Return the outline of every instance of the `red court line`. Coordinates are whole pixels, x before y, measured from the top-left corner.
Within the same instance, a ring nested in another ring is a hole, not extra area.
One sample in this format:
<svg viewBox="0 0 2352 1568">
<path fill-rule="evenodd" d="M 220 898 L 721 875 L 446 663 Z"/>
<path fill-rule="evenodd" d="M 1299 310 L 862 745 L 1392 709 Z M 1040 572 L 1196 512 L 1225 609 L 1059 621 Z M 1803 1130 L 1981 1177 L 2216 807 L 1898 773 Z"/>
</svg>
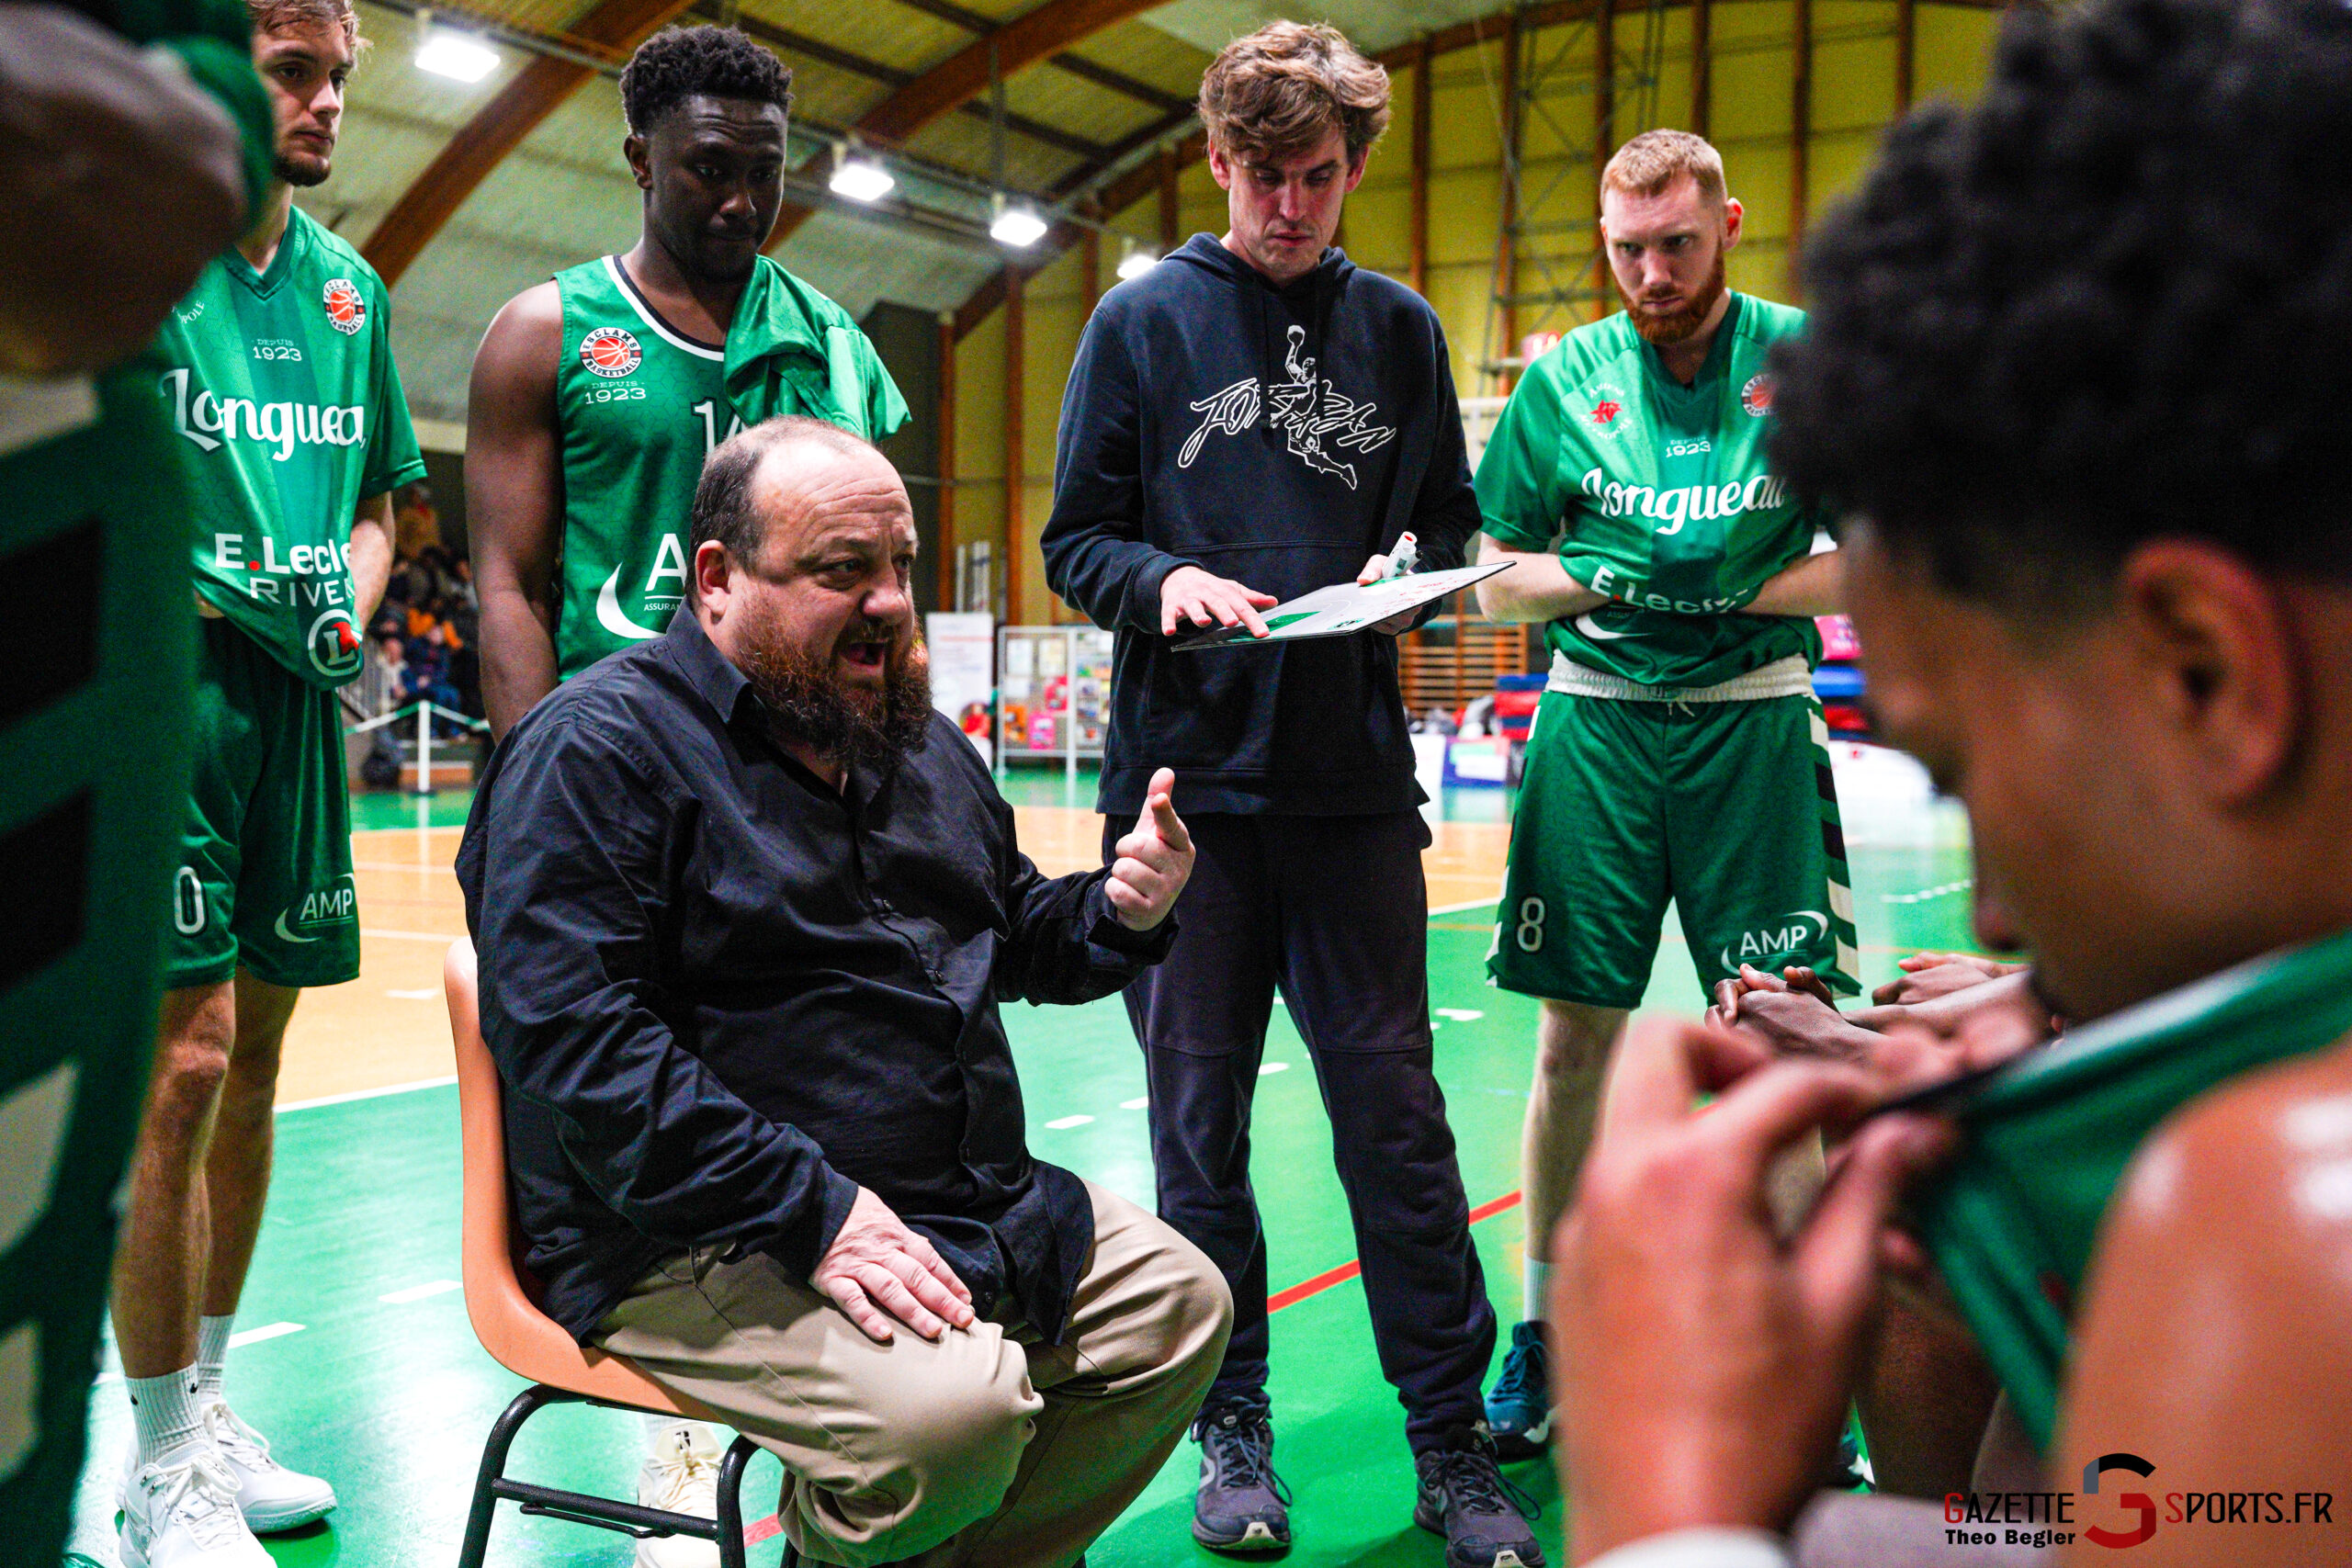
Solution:
<svg viewBox="0 0 2352 1568">
<path fill-rule="evenodd" d="M 1351 1260 L 1286 1289 L 1268 1299 L 1268 1310 L 1271 1314 L 1360 1276 L 1360 1260 Z M 1522 1193 L 1515 1190 L 1476 1207 L 1469 1213 L 1468 1223 L 1475 1224 L 1520 1204 Z"/>
<path fill-rule="evenodd" d="M 1280 1292 L 1269 1299 L 1268 1309 L 1270 1314 L 1360 1276 L 1360 1262 L 1353 1259 Z M 1522 1193 L 1515 1190 L 1471 1210 L 1467 1222 L 1473 1225 L 1521 1204 Z M 745 1527 L 746 1546 L 769 1539 L 781 1531 L 781 1521 L 774 1515 Z"/>
</svg>

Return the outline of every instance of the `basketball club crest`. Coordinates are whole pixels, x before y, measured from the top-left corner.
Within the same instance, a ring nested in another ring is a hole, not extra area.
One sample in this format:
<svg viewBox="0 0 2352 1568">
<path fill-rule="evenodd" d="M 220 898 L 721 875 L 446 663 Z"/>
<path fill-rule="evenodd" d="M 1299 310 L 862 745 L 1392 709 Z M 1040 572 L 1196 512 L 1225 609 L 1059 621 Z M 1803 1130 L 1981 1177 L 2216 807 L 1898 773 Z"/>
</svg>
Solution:
<svg viewBox="0 0 2352 1568">
<path fill-rule="evenodd" d="M 627 330 L 616 327 L 601 327 L 589 332 L 582 342 L 581 357 L 584 367 L 598 377 L 616 378 L 630 375 L 641 363 L 642 352 L 636 338 Z"/>
<path fill-rule="evenodd" d="M 356 334 L 366 325 L 367 307 L 364 297 L 355 284 L 347 278 L 336 278 L 327 283 L 323 294 L 324 311 L 331 324 L 339 332 L 346 335 Z"/>
<path fill-rule="evenodd" d="M 1752 417 L 1761 417 L 1770 413 L 1774 394 L 1774 382 L 1769 373 L 1760 373 L 1747 381 L 1740 394 L 1741 406 Z"/>
</svg>

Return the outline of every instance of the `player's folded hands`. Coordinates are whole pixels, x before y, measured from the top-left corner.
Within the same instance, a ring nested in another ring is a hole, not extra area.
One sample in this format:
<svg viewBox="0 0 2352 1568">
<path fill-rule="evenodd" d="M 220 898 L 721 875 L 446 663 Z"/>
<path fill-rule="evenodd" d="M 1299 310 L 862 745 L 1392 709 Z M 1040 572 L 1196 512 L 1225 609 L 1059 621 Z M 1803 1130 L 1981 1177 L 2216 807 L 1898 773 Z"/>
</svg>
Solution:
<svg viewBox="0 0 2352 1568">
<path fill-rule="evenodd" d="M 1838 1137 L 1885 1096 L 1874 1075 L 1844 1064 L 1775 1058 L 1761 1043 L 1686 1020 L 1645 1019 L 1635 1022 L 1612 1068 L 1577 1202 L 1554 1241 L 1554 1330 L 1576 1561 L 1660 1531 L 1703 1525 L 1782 1529 L 1813 1490 L 1859 1374 L 1879 1295 L 1879 1258 L 1887 1213 L 1903 1184 L 1946 1152 L 1950 1129 L 1928 1119 L 1892 1114 L 1860 1122 L 1815 1206 L 1785 1240 L 1776 1234 L 1766 1195 L 1769 1173 L 1782 1153 L 1817 1132 Z"/>
</svg>

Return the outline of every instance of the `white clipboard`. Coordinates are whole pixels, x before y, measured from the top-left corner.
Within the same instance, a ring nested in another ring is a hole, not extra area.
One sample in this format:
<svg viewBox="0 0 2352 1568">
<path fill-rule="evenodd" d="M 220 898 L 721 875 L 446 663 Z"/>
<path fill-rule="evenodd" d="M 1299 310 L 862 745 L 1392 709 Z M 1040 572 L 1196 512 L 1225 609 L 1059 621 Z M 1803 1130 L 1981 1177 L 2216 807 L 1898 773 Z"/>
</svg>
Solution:
<svg viewBox="0 0 2352 1568">
<path fill-rule="evenodd" d="M 1262 613 L 1268 630 L 1266 637 L 1254 637 L 1246 626 L 1218 627 L 1174 643 L 1175 651 L 1189 651 L 1240 646 L 1264 646 L 1283 641 L 1351 635 L 1508 570 L 1512 563 L 1506 561 L 1385 579 L 1367 584 L 1345 582 L 1318 589 Z"/>
</svg>

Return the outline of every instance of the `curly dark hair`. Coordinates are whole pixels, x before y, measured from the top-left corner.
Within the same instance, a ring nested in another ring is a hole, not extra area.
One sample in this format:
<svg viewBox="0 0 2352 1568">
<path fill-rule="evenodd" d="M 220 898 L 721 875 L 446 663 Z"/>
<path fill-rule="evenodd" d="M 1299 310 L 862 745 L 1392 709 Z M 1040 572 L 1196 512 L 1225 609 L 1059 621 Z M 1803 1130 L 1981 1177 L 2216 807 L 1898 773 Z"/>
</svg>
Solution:
<svg viewBox="0 0 2352 1568">
<path fill-rule="evenodd" d="M 1860 194 L 1820 226 L 1804 259 L 1813 310 L 1805 335 L 1781 353 L 1771 456 L 1799 494 L 1871 519 L 1890 549 L 1917 553 L 1942 588 L 1984 603 L 2057 608 L 2102 601 L 2125 554 L 2154 536 L 2205 538 L 2264 570 L 2340 581 L 2352 577 L 2352 10 L 2341 0 L 2097 0 L 2053 14 L 2014 8 L 2003 23 L 1990 85 L 1973 107 L 1925 107 L 1894 128 Z"/>
<path fill-rule="evenodd" d="M 737 29 L 714 26 L 671 26 L 654 34 L 636 49 L 619 83 L 627 120 L 633 132 L 646 133 L 660 118 L 689 97 L 702 96 L 774 103 L 789 113 L 793 72 L 775 55 Z"/>
</svg>

